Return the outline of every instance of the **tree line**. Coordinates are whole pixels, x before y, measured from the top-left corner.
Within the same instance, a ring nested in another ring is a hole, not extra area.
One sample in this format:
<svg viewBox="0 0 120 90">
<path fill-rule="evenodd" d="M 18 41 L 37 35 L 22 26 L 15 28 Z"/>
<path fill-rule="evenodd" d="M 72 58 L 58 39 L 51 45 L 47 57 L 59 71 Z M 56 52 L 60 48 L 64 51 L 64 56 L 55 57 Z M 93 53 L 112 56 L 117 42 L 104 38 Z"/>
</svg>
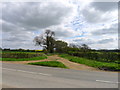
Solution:
<svg viewBox="0 0 120 90">
<path fill-rule="evenodd" d="M 73 44 L 70 44 L 68 47 L 68 43 L 64 41 L 60 40 L 55 40 L 55 33 L 54 32 L 50 30 L 46 30 L 45 33 L 39 36 L 36 36 L 34 39 L 35 45 L 38 45 L 43 47 L 43 50 L 49 53 L 54 53 L 55 52 L 62 53 L 66 53 L 68 50 L 69 48 L 69 50 L 74 49 L 76 51 L 78 49 L 82 49 L 80 50 L 86 51 L 87 49 L 87 51 L 91 49 L 85 44 L 81 45 L 81 46 Z"/>
<path fill-rule="evenodd" d="M 75 56 L 89 59 L 98 61 L 107 62 L 111 62 L 120 63 L 119 56 L 120 58 L 119 50 L 115 49 L 117 50 L 113 50 L 113 52 L 106 50 L 97 50 L 91 49 L 88 45 L 84 44 L 80 45 L 72 44 L 68 45 L 68 43 L 64 41 L 59 40 L 55 40 L 55 33 L 53 31 L 47 30 L 46 29 L 45 33 L 39 36 L 36 36 L 34 39 L 35 45 L 39 45 L 43 47 L 43 51 L 47 52 L 48 53 L 55 53 L 53 52 L 60 53 L 64 53 Z"/>
</svg>

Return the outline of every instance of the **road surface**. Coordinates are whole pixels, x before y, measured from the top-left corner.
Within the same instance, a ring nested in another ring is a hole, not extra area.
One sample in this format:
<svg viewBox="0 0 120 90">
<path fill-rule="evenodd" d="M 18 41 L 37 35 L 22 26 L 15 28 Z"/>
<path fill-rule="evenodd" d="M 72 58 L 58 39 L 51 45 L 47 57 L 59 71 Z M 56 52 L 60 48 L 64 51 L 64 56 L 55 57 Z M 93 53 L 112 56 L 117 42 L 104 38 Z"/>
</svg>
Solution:
<svg viewBox="0 0 120 90">
<path fill-rule="evenodd" d="M 66 69 L 56 68 L 46 67 L 38 66 L 28 65 L 18 64 L 2 63 L 2 84 L 3 88 L 118 88 L 118 73 L 108 72 L 89 71 L 76 70 Z"/>
</svg>

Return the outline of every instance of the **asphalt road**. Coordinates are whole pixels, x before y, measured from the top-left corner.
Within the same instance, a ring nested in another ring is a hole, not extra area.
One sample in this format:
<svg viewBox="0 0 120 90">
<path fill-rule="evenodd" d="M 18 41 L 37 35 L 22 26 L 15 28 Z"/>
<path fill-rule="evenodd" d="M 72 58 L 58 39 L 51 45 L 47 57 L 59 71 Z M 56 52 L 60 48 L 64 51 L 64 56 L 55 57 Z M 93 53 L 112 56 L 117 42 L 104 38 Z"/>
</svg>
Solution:
<svg viewBox="0 0 120 90">
<path fill-rule="evenodd" d="M 118 88 L 118 73 L 108 72 L 89 71 L 82 71 L 66 69 L 54 68 L 48 67 L 36 66 L 30 65 L 14 64 L 2 63 L 2 84 L 3 88 Z M 1 71 L 0 73 L 1 75 Z"/>
</svg>

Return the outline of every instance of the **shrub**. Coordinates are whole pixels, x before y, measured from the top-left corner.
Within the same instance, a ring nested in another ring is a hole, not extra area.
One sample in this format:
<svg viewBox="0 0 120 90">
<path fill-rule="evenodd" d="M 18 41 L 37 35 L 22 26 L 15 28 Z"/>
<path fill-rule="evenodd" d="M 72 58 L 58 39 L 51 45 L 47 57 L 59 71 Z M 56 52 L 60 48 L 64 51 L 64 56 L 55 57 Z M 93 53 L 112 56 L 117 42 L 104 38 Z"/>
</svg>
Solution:
<svg viewBox="0 0 120 90">
<path fill-rule="evenodd" d="M 97 52 L 77 52 L 69 51 L 68 54 L 74 56 L 76 56 L 89 59 L 92 60 L 94 60 L 104 62 L 110 62 L 119 63 L 120 65 L 120 62 L 119 57 L 120 59 L 120 54 L 111 52 L 103 52 L 99 53 Z"/>
</svg>

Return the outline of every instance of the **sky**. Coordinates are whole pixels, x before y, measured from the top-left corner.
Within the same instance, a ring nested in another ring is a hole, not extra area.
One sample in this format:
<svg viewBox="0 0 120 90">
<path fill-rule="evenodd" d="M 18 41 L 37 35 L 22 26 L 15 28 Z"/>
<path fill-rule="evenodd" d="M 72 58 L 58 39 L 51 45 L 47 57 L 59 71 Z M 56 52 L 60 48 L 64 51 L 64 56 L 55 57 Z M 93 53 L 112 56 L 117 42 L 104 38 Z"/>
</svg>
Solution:
<svg viewBox="0 0 120 90">
<path fill-rule="evenodd" d="M 17 49 L 21 48 L 26 49 L 41 49 L 41 47 L 39 46 L 35 46 L 33 40 L 35 36 L 38 36 L 44 33 L 46 29 L 49 29 L 55 32 L 55 36 L 56 40 L 61 40 L 65 41 L 69 44 L 73 43 L 79 45 L 83 44 L 87 44 L 90 48 L 95 49 L 117 49 L 118 47 L 118 3 L 116 2 L 96 2 L 92 0 L 88 2 L 76 0 L 66 0 L 57 1 L 57 2 L 50 0 L 52 1 L 36 2 L 3 2 L 0 6 L 2 10 L 2 16 L 0 19 L 0 25 L 2 25 L 2 33 L 0 34 L 2 43 L 2 48 L 6 48 Z"/>
</svg>

